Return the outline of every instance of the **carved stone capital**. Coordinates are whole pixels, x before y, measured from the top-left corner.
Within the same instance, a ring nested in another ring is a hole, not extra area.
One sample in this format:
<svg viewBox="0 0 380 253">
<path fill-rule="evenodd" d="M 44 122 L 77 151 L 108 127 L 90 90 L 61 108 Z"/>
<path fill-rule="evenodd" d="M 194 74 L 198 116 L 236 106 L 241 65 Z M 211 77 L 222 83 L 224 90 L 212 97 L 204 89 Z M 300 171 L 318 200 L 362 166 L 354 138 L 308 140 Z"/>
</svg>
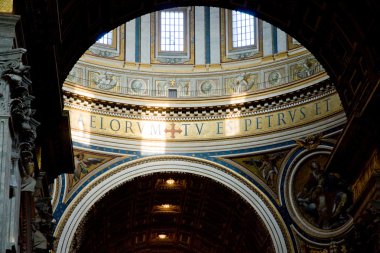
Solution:
<svg viewBox="0 0 380 253">
<path fill-rule="evenodd" d="M 5 70 L 13 68 L 16 68 L 20 63 L 22 55 L 26 52 L 26 49 L 20 48 L 16 48 L 18 49 L 0 50 L 0 75 Z"/>
</svg>

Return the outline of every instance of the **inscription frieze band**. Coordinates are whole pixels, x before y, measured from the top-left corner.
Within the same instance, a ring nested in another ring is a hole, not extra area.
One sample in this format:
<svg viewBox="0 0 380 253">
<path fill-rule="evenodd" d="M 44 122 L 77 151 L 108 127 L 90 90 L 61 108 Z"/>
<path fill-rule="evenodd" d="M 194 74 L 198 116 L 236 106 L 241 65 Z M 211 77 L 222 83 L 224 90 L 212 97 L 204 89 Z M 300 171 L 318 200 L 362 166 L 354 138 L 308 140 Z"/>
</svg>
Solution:
<svg viewBox="0 0 380 253">
<path fill-rule="evenodd" d="M 268 133 L 291 128 L 319 120 L 341 112 L 342 108 L 337 94 L 336 94 L 316 100 L 290 108 L 249 116 L 219 120 L 179 121 L 175 121 L 168 117 L 168 121 L 156 120 L 149 120 L 129 119 L 74 109 L 70 107 L 70 116 L 72 129 L 96 134 L 127 138 L 138 139 L 189 141 L 243 137 Z"/>
</svg>

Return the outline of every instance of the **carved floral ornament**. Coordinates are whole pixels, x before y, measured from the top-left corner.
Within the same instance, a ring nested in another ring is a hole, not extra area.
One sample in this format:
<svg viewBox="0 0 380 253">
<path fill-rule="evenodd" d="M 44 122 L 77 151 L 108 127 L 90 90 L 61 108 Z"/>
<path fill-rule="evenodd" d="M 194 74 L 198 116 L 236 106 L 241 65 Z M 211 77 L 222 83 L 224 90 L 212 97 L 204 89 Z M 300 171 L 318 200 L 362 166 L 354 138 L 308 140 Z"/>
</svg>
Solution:
<svg viewBox="0 0 380 253">
<path fill-rule="evenodd" d="M 0 80 L 0 113 L 3 114 L 7 114 L 9 110 L 9 100 L 8 96 L 9 90 L 7 85 L 5 81 L 1 79 Z"/>
</svg>

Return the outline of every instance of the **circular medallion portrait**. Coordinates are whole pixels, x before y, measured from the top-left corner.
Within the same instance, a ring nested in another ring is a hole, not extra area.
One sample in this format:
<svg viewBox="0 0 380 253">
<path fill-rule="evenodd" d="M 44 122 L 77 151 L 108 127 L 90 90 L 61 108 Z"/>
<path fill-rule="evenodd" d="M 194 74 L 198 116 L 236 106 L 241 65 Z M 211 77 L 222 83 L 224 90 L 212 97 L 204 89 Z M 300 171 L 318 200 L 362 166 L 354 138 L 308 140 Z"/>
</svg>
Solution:
<svg viewBox="0 0 380 253">
<path fill-rule="evenodd" d="M 281 81 L 281 73 L 278 71 L 274 71 L 270 73 L 268 77 L 268 80 L 271 85 L 276 85 L 280 83 Z"/>
<path fill-rule="evenodd" d="M 291 193 L 293 205 L 300 219 L 317 228 L 323 230 L 334 230 L 344 225 L 350 219 L 349 210 L 352 204 L 352 193 L 348 184 L 340 174 L 326 171 L 325 167 L 329 157 L 327 154 L 316 154 L 305 159 L 296 166 L 296 170 L 291 181 L 292 188 Z"/>
<path fill-rule="evenodd" d="M 143 93 L 145 89 L 145 85 L 146 86 L 144 81 L 138 79 L 131 81 L 131 90 L 135 93 Z"/>
<path fill-rule="evenodd" d="M 213 87 L 213 82 L 211 81 L 205 81 L 201 83 L 200 88 L 202 93 L 205 94 L 210 94 L 211 91 Z"/>
</svg>

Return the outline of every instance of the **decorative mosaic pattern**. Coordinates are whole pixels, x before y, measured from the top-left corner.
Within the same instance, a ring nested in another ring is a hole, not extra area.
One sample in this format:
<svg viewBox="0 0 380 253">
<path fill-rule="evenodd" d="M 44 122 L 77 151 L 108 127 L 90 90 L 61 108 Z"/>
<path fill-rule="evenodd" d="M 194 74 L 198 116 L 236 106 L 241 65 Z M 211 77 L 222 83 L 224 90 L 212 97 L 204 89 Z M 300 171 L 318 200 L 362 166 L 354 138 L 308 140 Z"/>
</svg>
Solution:
<svg viewBox="0 0 380 253">
<path fill-rule="evenodd" d="M 12 13 L 13 9 L 13 0 L 3 0 L 1 1 L 0 2 L 0 12 L 8 13 Z"/>
<path fill-rule="evenodd" d="M 288 150 L 285 151 L 283 151 L 272 153 L 267 153 L 256 155 L 239 157 L 235 158 L 231 158 L 231 160 L 237 163 L 247 169 L 254 174 L 260 178 L 266 184 L 277 193 L 278 187 L 278 176 L 280 171 L 282 167 L 282 162 L 284 161 L 285 157 L 288 152 Z"/>
<path fill-rule="evenodd" d="M 121 167 L 116 168 L 111 172 L 104 175 L 100 175 L 96 180 L 89 182 L 88 186 L 81 191 L 75 199 L 74 203 L 70 203 L 68 211 L 65 216 L 61 217 L 60 226 L 56 230 L 55 235 L 58 239 L 61 236 L 64 224 L 67 222 L 70 216 L 76 207 L 84 197 L 90 191 L 97 185 L 111 176 L 123 170 L 142 164 L 148 163 L 154 160 L 155 162 L 171 160 L 169 161 L 191 161 L 192 163 L 210 166 L 231 176 L 238 180 L 247 187 L 253 192 L 265 203 L 270 203 L 270 201 L 266 195 L 258 187 L 254 187 L 252 183 L 242 179 L 240 173 L 237 174 L 216 163 L 211 163 L 207 160 L 184 156 L 176 156 L 164 155 L 166 156 L 155 157 L 157 158 L 148 157 L 136 160 L 130 163 L 125 163 L 125 165 Z M 275 206 L 269 204 L 265 204 L 273 215 L 277 223 L 279 224 L 281 231 L 286 239 L 285 241 L 287 250 L 289 250 L 293 247 L 290 243 L 291 240 L 288 231 L 287 227 Z"/>
<path fill-rule="evenodd" d="M 100 166 L 112 160 L 115 156 L 101 154 L 82 150 L 74 149 L 74 174 L 68 174 L 67 181 L 68 179 L 67 185 L 67 191 L 70 192 L 72 188 L 89 174 Z"/>
<path fill-rule="evenodd" d="M 290 77 L 292 81 L 303 79 L 311 76 L 315 74 L 315 73 L 319 73 L 321 69 L 321 66 L 320 66 L 315 58 L 307 58 L 296 64 L 290 66 Z"/>
<path fill-rule="evenodd" d="M 309 158 L 302 162 L 299 166 L 292 182 L 293 186 L 293 197 L 297 204 L 297 208 L 304 219 L 317 228 L 330 230 L 341 226 L 348 221 L 349 217 L 347 210 L 352 204 L 352 194 L 347 183 L 344 180 L 340 174 L 327 172 L 326 173 L 325 168 L 329 155 L 317 155 Z"/>
<path fill-rule="evenodd" d="M 289 80 L 285 73 L 285 69 L 283 68 L 274 70 L 267 72 L 265 74 L 265 79 L 267 84 L 268 84 L 266 88 L 269 88 L 274 87 L 280 85 L 284 83 L 288 83 L 289 81 Z"/>
<path fill-rule="evenodd" d="M 162 72 L 154 69 L 148 65 L 143 67 L 143 72 L 135 69 L 127 71 L 113 66 L 94 65 L 89 63 L 84 60 L 78 62 L 70 73 L 67 78 L 67 85 L 77 85 L 87 87 L 95 90 L 102 91 L 112 92 L 118 95 L 124 95 L 150 97 L 162 97 L 178 99 L 185 98 L 191 98 L 211 96 L 216 97 L 227 96 L 252 95 L 264 92 L 269 89 L 273 90 L 275 89 L 280 91 L 285 85 L 301 85 L 300 80 L 306 80 L 313 76 L 317 77 L 321 79 L 326 79 L 327 75 L 317 61 L 309 53 L 305 53 L 300 57 L 287 59 L 282 65 L 284 67 L 279 67 L 278 64 L 270 63 L 264 66 L 255 66 L 245 65 L 238 68 L 233 68 L 227 71 L 208 71 L 200 70 L 196 67 L 197 75 L 194 71 L 174 69 L 172 73 L 166 71 Z M 176 96 L 170 96 L 168 89 L 176 89 Z"/>
</svg>

